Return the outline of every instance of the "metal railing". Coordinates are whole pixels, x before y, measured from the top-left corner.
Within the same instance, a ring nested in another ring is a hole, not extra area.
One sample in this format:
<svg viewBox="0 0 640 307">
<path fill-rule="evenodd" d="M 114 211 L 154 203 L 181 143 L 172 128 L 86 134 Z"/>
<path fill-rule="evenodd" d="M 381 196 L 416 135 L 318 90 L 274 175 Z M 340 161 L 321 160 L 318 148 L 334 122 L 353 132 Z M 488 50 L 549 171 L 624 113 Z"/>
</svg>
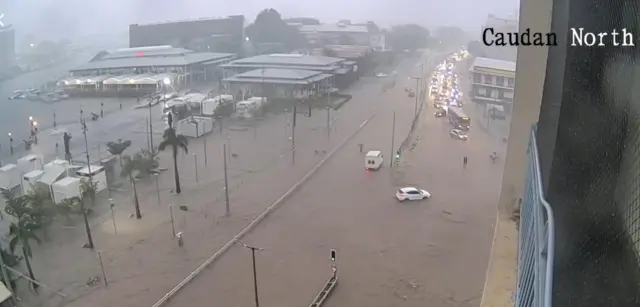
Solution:
<svg viewBox="0 0 640 307">
<path fill-rule="evenodd" d="M 543 188 L 536 139 L 536 129 L 534 125 L 531 132 L 528 150 L 528 161 L 527 174 L 524 193 L 520 209 L 520 224 L 518 246 L 519 250 L 518 257 L 518 274 L 515 307 L 552 307 L 553 270 L 554 258 L 554 220 L 552 208 L 544 198 Z"/>
</svg>

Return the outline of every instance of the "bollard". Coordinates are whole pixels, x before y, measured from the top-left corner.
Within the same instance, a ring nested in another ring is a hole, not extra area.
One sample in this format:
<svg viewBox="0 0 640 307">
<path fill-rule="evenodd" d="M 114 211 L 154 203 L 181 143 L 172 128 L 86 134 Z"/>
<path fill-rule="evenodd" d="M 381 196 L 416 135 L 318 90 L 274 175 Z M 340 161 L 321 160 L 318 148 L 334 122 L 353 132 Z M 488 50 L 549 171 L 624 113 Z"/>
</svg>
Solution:
<svg viewBox="0 0 640 307">
<path fill-rule="evenodd" d="M 182 234 L 182 232 L 178 232 L 176 235 L 176 237 L 178 242 L 178 246 L 181 247 L 184 245 Z"/>
</svg>

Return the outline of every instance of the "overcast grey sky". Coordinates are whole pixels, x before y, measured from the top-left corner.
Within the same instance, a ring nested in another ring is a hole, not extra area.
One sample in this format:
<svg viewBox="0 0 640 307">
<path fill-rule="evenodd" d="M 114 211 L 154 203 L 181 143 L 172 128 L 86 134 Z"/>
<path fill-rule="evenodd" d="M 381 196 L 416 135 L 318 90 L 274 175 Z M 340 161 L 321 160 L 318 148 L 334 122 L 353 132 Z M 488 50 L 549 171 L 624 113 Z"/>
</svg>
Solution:
<svg viewBox="0 0 640 307">
<path fill-rule="evenodd" d="M 372 20 L 383 26 L 394 24 L 414 22 L 430 27 L 442 25 L 455 25 L 467 30 L 477 30 L 490 12 L 502 17 L 512 14 L 519 4 L 518 0 L 344 0 L 301 1 L 296 0 L 132 0 L 0 0 L 0 12 L 5 14 L 4 22 L 14 24 L 20 36 L 33 32 L 40 38 L 47 36 L 55 39 L 67 36 L 71 37 L 96 33 L 123 32 L 127 30 L 126 26 L 132 23 L 141 23 L 201 17 L 207 17 L 243 14 L 251 21 L 260 10 L 271 7 L 276 9 L 285 17 L 316 17 L 325 22 L 332 22 L 341 19 L 360 21 Z"/>
</svg>

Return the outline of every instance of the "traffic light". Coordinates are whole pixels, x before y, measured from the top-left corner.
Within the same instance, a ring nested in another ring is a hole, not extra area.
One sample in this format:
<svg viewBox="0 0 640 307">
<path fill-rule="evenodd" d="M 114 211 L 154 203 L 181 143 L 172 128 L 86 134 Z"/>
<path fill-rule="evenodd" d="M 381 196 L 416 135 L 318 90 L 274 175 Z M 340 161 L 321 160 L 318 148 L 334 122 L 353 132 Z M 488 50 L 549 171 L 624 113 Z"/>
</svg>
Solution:
<svg viewBox="0 0 640 307">
<path fill-rule="evenodd" d="M 336 260 L 336 258 L 337 254 L 335 249 L 331 249 L 330 252 L 330 257 L 333 262 L 337 261 Z"/>
<path fill-rule="evenodd" d="M 396 159 L 399 159 L 401 155 L 401 151 L 399 150 L 397 150 L 396 153 Z"/>
</svg>

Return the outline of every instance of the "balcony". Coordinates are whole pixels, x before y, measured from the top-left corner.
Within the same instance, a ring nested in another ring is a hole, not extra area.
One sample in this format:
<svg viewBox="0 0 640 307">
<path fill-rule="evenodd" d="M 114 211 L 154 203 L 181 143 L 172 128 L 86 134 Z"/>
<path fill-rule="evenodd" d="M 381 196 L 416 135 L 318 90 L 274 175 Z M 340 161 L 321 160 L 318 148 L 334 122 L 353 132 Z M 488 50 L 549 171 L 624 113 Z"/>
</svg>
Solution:
<svg viewBox="0 0 640 307">
<path fill-rule="evenodd" d="M 553 272 L 555 236 L 553 210 L 544 198 L 538 154 L 538 150 L 535 137 L 536 131 L 534 126 L 531 132 L 528 150 L 528 162 L 525 189 L 520 209 L 520 224 L 518 246 L 517 289 L 515 295 L 515 307 L 552 307 Z"/>
</svg>

